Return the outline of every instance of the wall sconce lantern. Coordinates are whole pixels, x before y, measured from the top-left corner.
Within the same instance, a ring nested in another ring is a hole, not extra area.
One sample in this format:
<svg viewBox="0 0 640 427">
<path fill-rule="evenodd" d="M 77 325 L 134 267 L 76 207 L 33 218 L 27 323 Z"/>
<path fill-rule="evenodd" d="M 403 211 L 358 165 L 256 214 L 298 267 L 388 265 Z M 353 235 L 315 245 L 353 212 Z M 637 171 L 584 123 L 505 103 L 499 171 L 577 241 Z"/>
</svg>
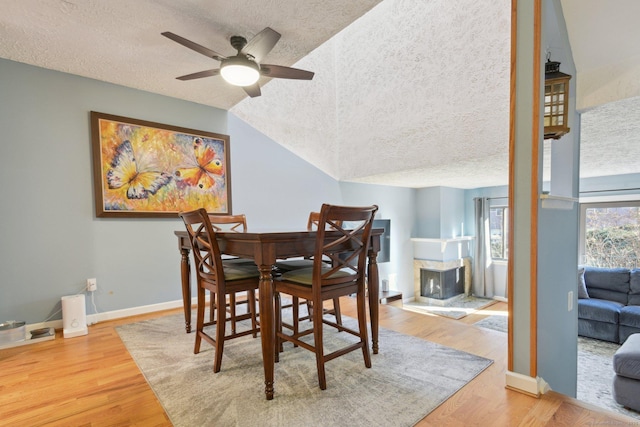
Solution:
<svg viewBox="0 0 640 427">
<path fill-rule="evenodd" d="M 550 61 L 549 56 L 547 56 L 547 61 L 545 65 L 545 86 L 544 109 L 544 139 L 558 139 L 569 132 L 568 119 L 569 80 L 572 76 L 559 71 L 560 66 L 559 62 Z"/>
</svg>

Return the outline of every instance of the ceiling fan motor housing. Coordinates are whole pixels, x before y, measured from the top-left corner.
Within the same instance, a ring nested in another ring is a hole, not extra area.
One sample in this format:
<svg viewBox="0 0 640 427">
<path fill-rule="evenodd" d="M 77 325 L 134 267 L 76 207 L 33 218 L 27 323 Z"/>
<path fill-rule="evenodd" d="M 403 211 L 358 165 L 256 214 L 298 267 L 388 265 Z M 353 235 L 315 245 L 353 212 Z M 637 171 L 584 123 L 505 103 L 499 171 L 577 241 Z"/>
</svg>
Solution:
<svg viewBox="0 0 640 427">
<path fill-rule="evenodd" d="M 241 36 L 232 36 L 230 39 L 230 43 L 234 49 L 235 49 L 239 52 L 244 48 L 247 43 L 247 39 Z"/>
</svg>

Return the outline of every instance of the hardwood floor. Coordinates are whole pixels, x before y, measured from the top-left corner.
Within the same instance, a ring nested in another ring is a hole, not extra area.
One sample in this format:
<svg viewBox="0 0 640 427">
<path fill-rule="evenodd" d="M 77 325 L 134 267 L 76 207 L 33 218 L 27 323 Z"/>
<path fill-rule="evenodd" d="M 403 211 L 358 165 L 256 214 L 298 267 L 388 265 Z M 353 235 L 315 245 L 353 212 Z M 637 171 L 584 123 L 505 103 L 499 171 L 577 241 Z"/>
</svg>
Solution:
<svg viewBox="0 0 640 427">
<path fill-rule="evenodd" d="M 160 316 L 181 311 L 177 309 L 105 322 L 91 326 L 87 336 L 63 339 L 59 330 L 55 340 L 0 351 L 0 426 L 171 426 L 170 422 L 162 407 L 127 351 L 114 328 L 118 325 Z M 538 399 L 504 388 L 507 351 L 506 334 L 476 327 L 473 323 L 488 315 L 507 310 L 505 303 L 497 303 L 478 313 L 456 320 L 414 313 L 389 305 L 380 306 L 381 326 L 492 359 L 496 362 L 420 422 L 418 426 L 561 426 L 630 425 L 638 421 L 599 409 L 551 391 Z M 344 315 L 355 316 L 355 305 L 352 299 L 344 298 L 341 304 Z"/>
</svg>

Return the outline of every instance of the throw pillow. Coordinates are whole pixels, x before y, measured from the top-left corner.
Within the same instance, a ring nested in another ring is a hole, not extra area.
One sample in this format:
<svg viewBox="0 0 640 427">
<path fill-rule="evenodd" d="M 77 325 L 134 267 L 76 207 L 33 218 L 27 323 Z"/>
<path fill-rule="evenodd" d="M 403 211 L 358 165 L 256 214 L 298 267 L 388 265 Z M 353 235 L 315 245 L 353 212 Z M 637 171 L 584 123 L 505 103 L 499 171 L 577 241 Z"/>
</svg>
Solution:
<svg viewBox="0 0 640 427">
<path fill-rule="evenodd" d="M 587 290 L 584 275 L 585 271 L 584 267 L 580 267 L 578 270 L 578 298 L 581 299 L 589 299 L 588 291 Z"/>
</svg>

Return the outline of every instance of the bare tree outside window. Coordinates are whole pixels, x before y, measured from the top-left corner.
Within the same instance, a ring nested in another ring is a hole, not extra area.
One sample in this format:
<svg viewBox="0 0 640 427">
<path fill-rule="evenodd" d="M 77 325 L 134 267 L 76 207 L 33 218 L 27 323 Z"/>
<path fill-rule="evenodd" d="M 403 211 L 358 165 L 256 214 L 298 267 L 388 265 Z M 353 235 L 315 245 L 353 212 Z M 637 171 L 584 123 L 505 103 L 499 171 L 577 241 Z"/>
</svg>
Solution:
<svg viewBox="0 0 640 427">
<path fill-rule="evenodd" d="M 640 203 L 627 202 L 626 203 L 590 204 L 583 207 L 584 247 L 584 264 L 591 266 L 613 268 L 617 267 L 636 268 L 640 257 Z"/>
</svg>

